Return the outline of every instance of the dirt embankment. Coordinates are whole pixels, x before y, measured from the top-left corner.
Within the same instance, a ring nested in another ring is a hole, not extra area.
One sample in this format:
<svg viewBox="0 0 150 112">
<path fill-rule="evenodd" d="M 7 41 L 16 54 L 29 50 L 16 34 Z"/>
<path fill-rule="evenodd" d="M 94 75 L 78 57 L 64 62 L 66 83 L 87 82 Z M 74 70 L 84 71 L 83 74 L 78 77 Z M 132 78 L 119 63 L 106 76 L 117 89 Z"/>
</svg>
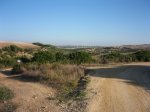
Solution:
<svg viewBox="0 0 150 112">
<path fill-rule="evenodd" d="M 85 111 L 90 112 L 150 112 L 150 68 L 149 63 L 145 64 L 146 63 L 139 63 L 137 64 L 132 64 L 121 66 L 111 66 L 107 67 L 91 68 L 91 72 L 89 74 L 91 78 L 91 81 L 87 88 L 88 92 L 88 96 L 90 99 L 88 103 L 87 110 Z"/>
<path fill-rule="evenodd" d="M 56 103 L 48 99 L 49 97 L 53 97 L 55 94 L 55 90 L 51 88 L 40 84 L 35 82 L 23 81 L 19 80 L 19 78 L 17 78 L 17 75 L 11 76 L 9 75 L 9 71 L 1 71 L 0 74 L 0 84 L 1 84 L 9 88 L 14 92 L 15 96 L 11 101 L 17 108 L 15 111 L 16 112 L 62 112 L 60 107 L 56 105 Z M 7 101 L 6 104 L 4 105 L 7 105 Z"/>
<path fill-rule="evenodd" d="M 87 103 L 83 100 L 84 101 L 80 100 L 74 101 L 70 99 L 67 103 L 60 101 L 58 97 L 57 99 L 58 90 L 57 92 L 55 89 L 45 85 L 41 84 L 40 83 L 33 80 L 26 79 L 22 78 L 22 76 L 21 74 L 17 75 L 11 75 L 10 70 L 0 70 L 0 85 L 3 85 L 11 90 L 12 90 L 15 95 L 14 98 L 8 101 L 0 102 L 0 112 L 83 112 L 85 108 Z M 77 91 L 73 91 L 76 92 L 72 94 L 77 94 L 79 93 L 79 89 L 81 89 L 82 88 L 77 88 Z M 84 82 L 82 81 L 81 81 L 82 83 Z"/>
</svg>

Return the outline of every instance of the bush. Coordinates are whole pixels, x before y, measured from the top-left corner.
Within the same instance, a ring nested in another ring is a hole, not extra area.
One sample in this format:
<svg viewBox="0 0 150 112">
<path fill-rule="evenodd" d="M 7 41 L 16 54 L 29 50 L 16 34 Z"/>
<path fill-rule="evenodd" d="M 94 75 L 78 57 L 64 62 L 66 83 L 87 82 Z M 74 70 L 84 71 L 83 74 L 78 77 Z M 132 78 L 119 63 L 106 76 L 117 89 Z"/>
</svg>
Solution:
<svg viewBox="0 0 150 112">
<path fill-rule="evenodd" d="M 55 56 L 56 56 L 56 61 L 59 62 L 65 60 L 66 57 L 65 56 L 62 52 L 57 52 Z"/>
<path fill-rule="evenodd" d="M 4 51 L 13 52 L 17 52 L 22 51 L 22 48 L 19 47 L 15 45 L 11 45 L 7 47 L 4 47 L 3 49 Z"/>
<path fill-rule="evenodd" d="M 16 59 L 12 58 L 2 58 L 0 61 L 0 63 L 2 66 L 7 67 L 14 66 L 16 63 Z"/>
<path fill-rule="evenodd" d="M 83 52 L 74 52 L 69 54 L 69 58 L 71 62 L 71 63 L 76 64 L 89 63 L 92 59 L 91 55 L 89 53 Z"/>
<path fill-rule="evenodd" d="M 150 61 L 150 51 L 141 51 L 134 53 L 135 56 L 138 61 L 143 61 L 147 62 Z"/>
<path fill-rule="evenodd" d="M 19 74 L 23 72 L 23 68 L 20 64 L 18 64 L 14 66 L 13 65 L 12 74 Z"/>
<path fill-rule="evenodd" d="M 73 52 L 66 54 L 63 53 L 65 52 L 60 52 L 52 53 L 49 51 L 42 51 L 35 53 L 32 59 L 33 62 L 41 64 L 48 63 L 52 63 L 57 62 L 61 63 L 65 64 L 63 63 L 77 64 L 88 63 L 92 61 L 92 58 L 90 54 L 85 52 Z"/>
<path fill-rule="evenodd" d="M 24 66 L 24 71 L 23 76 L 25 77 L 29 77 L 40 80 L 42 82 L 47 83 L 45 84 L 50 84 L 54 85 L 55 84 L 59 86 L 62 86 L 67 83 L 73 81 L 78 81 L 79 78 L 84 75 L 84 71 L 83 68 L 79 67 L 75 65 L 70 65 L 54 64 L 50 64 L 34 65 L 29 64 Z"/>
<path fill-rule="evenodd" d="M 55 61 L 55 56 L 51 53 L 47 51 L 41 51 L 39 52 L 34 54 L 34 57 L 32 59 L 33 62 L 42 63 L 51 63 Z"/>
<path fill-rule="evenodd" d="M 101 62 L 101 63 L 106 64 L 110 62 L 133 62 L 137 61 L 137 59 L 135 55 L 133 54 L 124 54 L 117 52 L 114 52 L 100 56 Z"/>
<path fill-rule="evenodd" d="M 20 57 L 17 59 L 21 60 L 22 63 L 27 63 L 31 62 L 31 59 L 25 56 L 21 56 L 23 57 Z"/>
<path fill-rule="evenodd" d="M 3 86 L 0 86 L 0 100 L 6 100 L 10 99 L 14 96 L 11 90 Z"/>
<path fill-rule="evenodd" d="M 23 79 L 29 80 L 38 81 L 42 83 L 46 84 L 58 90 L 58 94 L 55 96 L 60 100 L 58 101 L 63 101 L 71 99 L 79 99 L 84 97 L 85 95 L 86 94 L 82 94 L 87 82 L 84 78 L 83 80 L 84 74 L 84 69 L 81 67 L 75 65 L 71 65 L 53 64 L 47 64 L 37 65 L 29 64 L 24 67 Z"/>
</svg>

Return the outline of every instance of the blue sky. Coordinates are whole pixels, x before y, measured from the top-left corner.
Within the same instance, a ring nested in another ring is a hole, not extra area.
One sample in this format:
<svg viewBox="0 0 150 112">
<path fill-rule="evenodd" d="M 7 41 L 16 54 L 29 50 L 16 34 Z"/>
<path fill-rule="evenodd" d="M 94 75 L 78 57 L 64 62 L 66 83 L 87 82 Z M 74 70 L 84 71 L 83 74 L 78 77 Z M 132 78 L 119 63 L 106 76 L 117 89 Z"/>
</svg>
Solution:
<svg viewBox="0 0 150 112">
<path fill-rule="evenodd" d="M 0 0 L 0 40 L 5 41 L 15 41 L 36 42 L 40 42 L 52 44 L 57 45 L 107 45 L 105 46 L 111 45 L 134 44 L 141 44 L 150 43 L 150 0 Z"/>
</svg>

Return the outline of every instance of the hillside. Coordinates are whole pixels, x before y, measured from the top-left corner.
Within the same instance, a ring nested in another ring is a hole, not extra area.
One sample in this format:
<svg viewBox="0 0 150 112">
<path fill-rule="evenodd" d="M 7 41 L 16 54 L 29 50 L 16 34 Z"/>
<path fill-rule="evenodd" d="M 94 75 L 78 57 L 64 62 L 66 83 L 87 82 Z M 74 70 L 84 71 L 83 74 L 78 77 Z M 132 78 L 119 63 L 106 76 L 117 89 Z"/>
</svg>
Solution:
<svg viewBox="0 0 150 112">
<path fill-rule="evenodd" d="M 68 46 L 58 46 L 59 48 L 70 49 L 87 49 L 91 48 L 92 50 L 92 48 L 103 49 L 137 49 L 150 50 L 150 44 L 140 44 L 138 45 L 128 45 L 114 46 L 70 46 L 72 45 Z"/>
<path fill-rule="evenodd" d="M 120 46 L 120 48 L 124 48 L 137 49 L 150 50 L 150 44 L 143 44 L 139 45 L 126 45 Z"/>
<path fill-rule="evenodd" d="M 12 42 L 0 41 L 0 48 L 7 47 L 5 46 L 15 45 L 22 48 L 38 48 L 40 47 L 31 43 L 21 42 Z"/>
</svg>

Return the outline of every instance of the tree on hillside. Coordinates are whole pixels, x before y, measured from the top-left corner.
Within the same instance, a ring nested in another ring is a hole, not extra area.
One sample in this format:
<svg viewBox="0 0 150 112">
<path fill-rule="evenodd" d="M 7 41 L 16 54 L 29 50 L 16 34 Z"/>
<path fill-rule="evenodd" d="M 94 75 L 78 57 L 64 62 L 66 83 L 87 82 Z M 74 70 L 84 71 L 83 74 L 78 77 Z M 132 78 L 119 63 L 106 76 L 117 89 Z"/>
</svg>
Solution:
<svg viewBox="0 0 150 112">
<path fill-rule="evenodd" d="M 55 56 L 51 53 L 47 51 L 41 51 L 39 52 L 34 54 L 33 59 L 32 57 L 33 62 L 44 63 L 51 63 L 55 61 Z"/>
<path fill-rule="evenodd" d="M 66 57 L 65 56 L 62 52 L 58 52 L 54 55 L 56 56 L 56 60 L 57 62 L 65 60 Z"/>
<path fill-rule="evenodd" d="M 83 52 L 72 52 L 74 53 L 70 53 L 69 56 L 70 61 L 75 64 L 80 64 L 90 62 L 92 59 L 91 55 L 89 53 Z"/>
</svg>

